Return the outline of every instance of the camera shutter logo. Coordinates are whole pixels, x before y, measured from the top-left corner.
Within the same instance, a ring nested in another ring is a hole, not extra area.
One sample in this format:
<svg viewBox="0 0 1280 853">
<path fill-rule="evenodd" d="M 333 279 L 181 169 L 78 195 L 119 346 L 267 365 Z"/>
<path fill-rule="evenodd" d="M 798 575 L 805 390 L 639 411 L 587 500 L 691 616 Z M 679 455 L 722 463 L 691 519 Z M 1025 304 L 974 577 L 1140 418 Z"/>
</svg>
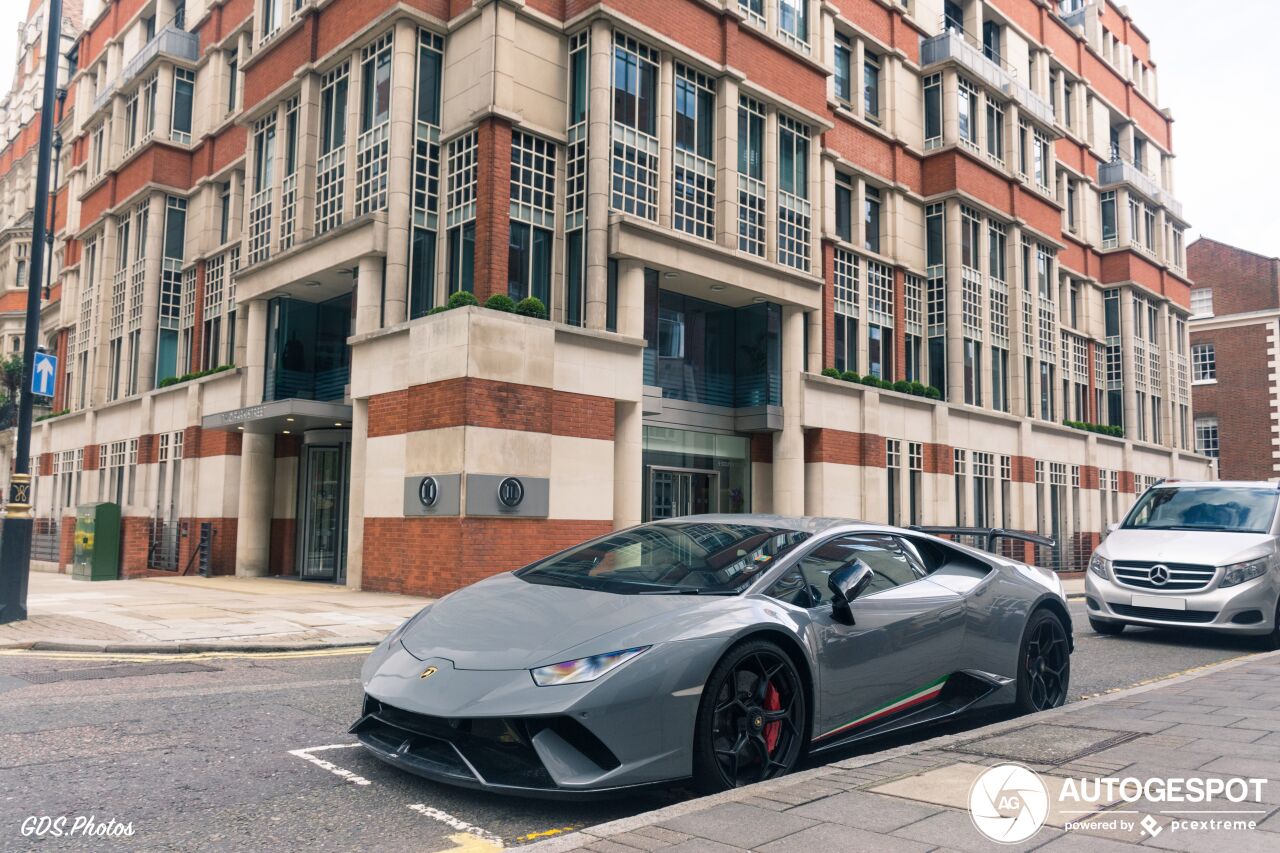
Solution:
<svg viewBox="0 0 1280 853">
<path fill-rule="evenodd" d="M 418 494 L 421 504 L 425 507 L 429 508 L 434 506 L 437 502 L 439 498 L 439 484 L 435 478 L 429 476 L 423 478 L 419 485 Z"/>
<path fill-rule="evenodd" d="M 1045 785 L 1039 774 L 1023 766 L 1014 764 L 1003 764 L 985 770 L 976 779 L 970 791 L 969 804 L 972 822 L 981 834 L 992 841 L 1009 844 L 1021 842 L 1033 836 L 1043 826 L 1049 811 L 1049 796 Z"/>
<path fill-rule="evenodd" d="M 1170 571 L 1167 565 L 1161 564 L 1156 564 L 1149 569 L 1148 580 L 1154 586 L 1163 586 L 1169 582 L 1170 578 Z"/>
<path fill-rule="evenodd" d="M 516 477 L 507 477 L 500 482 L 497 491 L 497 497 L 502 506 L 509 509 L 514 509 L 522 503 L 525 493 L 524 484 Z"/>
</svg>

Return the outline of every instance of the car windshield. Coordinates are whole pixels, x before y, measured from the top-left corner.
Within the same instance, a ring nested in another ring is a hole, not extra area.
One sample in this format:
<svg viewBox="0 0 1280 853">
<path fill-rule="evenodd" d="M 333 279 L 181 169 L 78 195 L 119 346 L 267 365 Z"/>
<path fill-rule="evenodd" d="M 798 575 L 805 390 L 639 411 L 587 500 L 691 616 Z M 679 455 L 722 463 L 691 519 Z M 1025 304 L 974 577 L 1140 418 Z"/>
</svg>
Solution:
<svg viewBox="0 0 1280 853">
<path fill-rule="evenodd" d="M 530 583 L 558 585 L 625 594 L 738 594 L 775 560 L 809 537 L 809 533 L 759 525 L 689 521 L 654 523 L 617 533 L 565 551 L 515 573 Z"/>
<path fill-rule="evenodd" d="M 1280 495 L 1275 488 L 1222 486 L 1201 488 L 1155 488 L 1148 491 L 1140 498 L 1123 523 L 1122 529 L 1212 531 L 1251 533 L 1265 533 L 1269 531 Z"/>
</svg>

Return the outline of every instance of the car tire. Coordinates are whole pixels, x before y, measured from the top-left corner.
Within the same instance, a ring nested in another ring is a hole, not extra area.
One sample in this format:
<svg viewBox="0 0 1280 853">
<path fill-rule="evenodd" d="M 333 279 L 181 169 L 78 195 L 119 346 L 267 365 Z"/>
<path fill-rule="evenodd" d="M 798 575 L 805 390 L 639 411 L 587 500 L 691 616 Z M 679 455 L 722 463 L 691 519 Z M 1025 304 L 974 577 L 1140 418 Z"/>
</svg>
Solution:
<svg viewBox="0 0 1280 853">
<path fill-rule="evenodd" d="M 1280 603 L 1278 603 L 1275 615 L 1273 619 L 1273 627 L 1270 633 L 1257 637 L 1257 645 L 1264 651 L 1271 651 L 1280 650 Z"/>
<path fill-rule="evenodd" d="M 1097 633 L 1103 635 L 1112 636 L 1121 634 L 1125 628 L 1125 623 L 1104 621 L 1089 618 L 1089 623 L 1092 630 Z"/>
<path fill-rule="evenodd" d="M 1066 628 L 1060 618 L 1048 609 L 1042 607 L 1032 613 L 1025 626 L 1019 649 L 1017 684 L 1016 709 L 1021 713 L 1033 713 L 1064 705 L 1068 693 L 1070 673 L 1070 642 Z"/>
<path fill-rule="evenodd" d="M 807 690 L 796 664 L 780 646 L 765 640 L 751 640 L 731 648 L 715 666 L 705 684 L 696 719 L 693 752 L 693 781 L 698 793 L 709 794 L 791 773 L 808 744 Z"/>
</svg>

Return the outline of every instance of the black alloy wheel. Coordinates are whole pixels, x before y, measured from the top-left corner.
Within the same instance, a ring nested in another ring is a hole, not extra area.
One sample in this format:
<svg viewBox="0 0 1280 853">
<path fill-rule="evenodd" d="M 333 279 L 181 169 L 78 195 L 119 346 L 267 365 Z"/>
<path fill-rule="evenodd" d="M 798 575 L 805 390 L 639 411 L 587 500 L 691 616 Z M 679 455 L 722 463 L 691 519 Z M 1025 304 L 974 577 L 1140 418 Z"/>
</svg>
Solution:
<svg viewBox="0 0 1280 853">
<path fill-rule="evenodd" d="M 1047 610 L 1039 610 L 1032 614 L 1025 630 L 1019 661 L 1018 690 L 1017 704 L 1021 710 L 1027 713 L 1046 710 L 1060 706 L 1066 702 L 1069 683 L 1070 665 L 1070 644 L 1063 625 L 1059 618 Z"/>
<path fill-rule="evenodd" d="M 715 667 L 704 689 L 695 734 L 695 783 L 702 792 L 719 791 L 767 780 L 792 771 L 805 745 L 806 705 L 804 685 L 792 659 L 770 641 L 752 641 L 733 649 Z"/>
</svg>

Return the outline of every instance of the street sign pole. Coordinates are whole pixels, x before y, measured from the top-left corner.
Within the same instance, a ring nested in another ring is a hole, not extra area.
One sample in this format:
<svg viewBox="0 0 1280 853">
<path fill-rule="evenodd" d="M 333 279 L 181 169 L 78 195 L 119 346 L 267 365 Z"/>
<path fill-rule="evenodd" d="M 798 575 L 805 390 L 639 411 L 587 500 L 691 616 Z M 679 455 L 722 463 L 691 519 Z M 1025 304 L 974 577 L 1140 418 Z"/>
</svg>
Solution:
<svg viewBox="0 0 1280 853">
<path fill-rule="evenodd" d="M 24 620 L 27 615 L 26 603 L 30 565 L 30 550 L 32 533 L 30 451 L 33 411 L 34 368 L 40 331 L 39 319 L 48 223 L 48 209 L 59 61 L 61 57 L 62 0 L 49 0 L 46 20 L 47 38 L 39 137 L 32 240 L 30 249 L 28 291 L 23 357 L 24 381 L 20 392 L 16 443 L 6 513 L 0 528 L 0 624 Z"/>
</svg>

